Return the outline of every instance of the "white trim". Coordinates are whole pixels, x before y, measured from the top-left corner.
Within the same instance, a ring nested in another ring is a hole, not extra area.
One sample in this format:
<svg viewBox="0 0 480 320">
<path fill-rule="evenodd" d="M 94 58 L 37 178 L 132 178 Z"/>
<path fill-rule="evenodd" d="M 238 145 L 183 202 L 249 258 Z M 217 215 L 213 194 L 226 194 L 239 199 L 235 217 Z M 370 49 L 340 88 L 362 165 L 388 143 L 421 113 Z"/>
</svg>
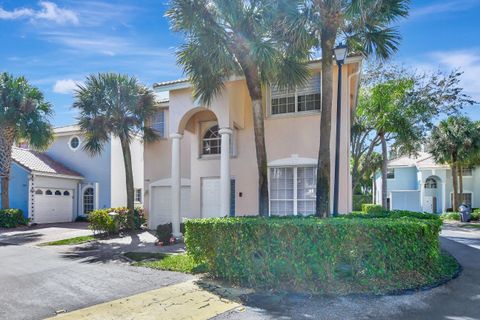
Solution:
<svg viewBox="0 0 480 320">
<path fill-rule="evenodd" d="M 297 154 L 292 154 L 291 157 L 274 160 L 268 163 L 268 167 L 272 167 L 303 166 L 316 166 L 317 164 L 318 159 L 310 158 L 299 157 L 299 155 Z"/>
<path fill-rule="evenodd" d="M 48 173 L 36 171 L 31 171 L 31 174 L 37 176 L 51 177 L 56 178 L 60 178 L 76 180 L 83 180 L 84 178 L 80 176 L 76 176 L 61 174 L 52 173 Z"/>
<path fill-rule="evenodd" d="M 75 152 L 80 149 L 80 147 L 82 143 L 82 142 L 81 138 L 78 135 L 74 135 L 70 137 L 68 142 L 68 146 L 70 149 L 70 150 Z M 77 140 L 78 138 L 78 146 L 75 148 L 74 149 L 71 145 L 72 140 L 76 138 Z"/>
</svg>

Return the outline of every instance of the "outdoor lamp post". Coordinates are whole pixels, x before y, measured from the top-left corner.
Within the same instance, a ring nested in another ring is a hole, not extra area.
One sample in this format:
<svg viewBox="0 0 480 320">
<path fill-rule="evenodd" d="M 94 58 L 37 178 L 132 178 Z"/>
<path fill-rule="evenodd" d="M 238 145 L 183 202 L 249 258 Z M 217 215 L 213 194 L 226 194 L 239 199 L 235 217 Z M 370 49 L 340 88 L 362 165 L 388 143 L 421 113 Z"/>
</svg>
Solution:
<svg viewBox="0 0 480 320">
<path fill-rule="evenodd" d="M 334 54 L 338 67 L 338 77 L 337 100 L 336 127 L 335 161 L 334 184 L 333 215 L 334 216 L 338 215 L 339 189 L 339 149 L 341 129 L 341 108 L 342 100 L 341 102 L 342 90 L 342 66 L 346 58 L 348 49 L 347 45 L 341 44 L 334 48 Z"/>
</svg>

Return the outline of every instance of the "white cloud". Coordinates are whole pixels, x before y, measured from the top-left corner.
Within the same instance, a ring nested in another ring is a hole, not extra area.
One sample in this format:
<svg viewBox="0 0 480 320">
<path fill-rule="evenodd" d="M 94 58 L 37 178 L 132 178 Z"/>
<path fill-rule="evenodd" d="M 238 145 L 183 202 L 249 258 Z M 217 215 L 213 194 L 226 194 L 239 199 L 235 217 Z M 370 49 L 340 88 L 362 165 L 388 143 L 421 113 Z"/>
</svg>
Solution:
<svg viewBox="0 0 480 320">
<path fill-rule="evenodd" d="M 41 8 L 38 11 L 30 8 L 17 8 L 11 11 L 8 11 L 0 7 L 0 19 L 8 20 L 12 20 L 25 18 L 29 18 L 33 21 L 50 21 L 62 25 L 70 24 L 77 25 L 79 24 L 79 20 L 78 16 L 75 12 L 71 10 L 58 7 L 55 3 L 47 1 L 38 2 Z"/>
<path fill-rule="evenodd" d="M 57 93 L 64 94 L 72 94 L 77 87 L 77 85 L 81 83 L 72 79 L 64 79 L 60 80 L 57 80 L 54 85 L 53 87 L 53 91 Z"/>
</svg>

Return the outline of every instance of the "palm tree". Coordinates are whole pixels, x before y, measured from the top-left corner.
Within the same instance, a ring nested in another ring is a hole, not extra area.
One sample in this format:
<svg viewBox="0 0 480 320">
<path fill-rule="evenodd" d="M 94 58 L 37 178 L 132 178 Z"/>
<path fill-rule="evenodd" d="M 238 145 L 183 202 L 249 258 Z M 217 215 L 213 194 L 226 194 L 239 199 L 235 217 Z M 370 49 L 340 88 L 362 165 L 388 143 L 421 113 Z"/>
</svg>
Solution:
<svg viewBox="0 0 480 320">
<path fill-rule="evenodd" d="M 432 131 L 429 143 L 429 149 L 436 161 L 440 163 L 448 164 L 451 168 L 453 187 L 453 201 L 452 206 L 454 210 L 458 208 L 460 202 L 459 195 L 459 178 L 462 174 L 461 170 L 462 166 L 461 164 L 468 160 L 469 153 L 473 160 L 474 152 L 469 150 L 470 148 L 475 149 L 478 155 L 478 146 L 474 148 L 474 145 L 478 145 L 479 135 L 478 130 L 478 124 L 471 121 L 468 117 L 462 116 L 451 116 L 445 120 L 441 121 Z"/>
<path fill-rule="evenodd" d="M 12 75 L 3 72 L 0 76 L 0 174 L 2 190 L 1 199 L 2 210 L 9 207 L 9 185 L 12 156 L 12 147 L 15 141 L 25 141 L 32 149 L 42 150 L 46 149 L 52 140 L 53 134 L 49 119 L 53 112 L 50 104 L 44 100 L 44 96 L 40 90 L 30 85 L 24 77 L 17 78 Z"/>
<path fill-rule="evenodd" d="M 329 195 L 330 169 L 330 151 L 331 113 L 333 98 L 333 59 L 332 54 L 337 38 L 346 39 L 350 50 L 368 55 L 374 54 L 379 57 L 384 59 L 389 57 L 397 50 L 400 36 L 396 29 L 389 26 L 397 19 L 407 16 L 409 0 L 314 0 L 313 3 L 311 16 L 313 31 L 320 36 L 320 46 L 322 53 L 322 102 L 320 132 L 320 142 L 318 160 L 316 212 L 318 216 L 326 217 L 330 215 Z"/>
<path fill-rule="evenodd" d="M 150 90 L 140 84 L 136 78 L 118 74 L 108 73 L 88 76 L 84 85 L 79 85 L 75 92 L 75 100 L 73 106 L 80 111 L 79 124 L 86 137 L 86 142 L 83 148 L 92 155 L 101 154 L 104 144 L 113 136 L 119 138 L 123 154 L 126 178 L 127 207 L 130 212 L 130 226 L 133 226 L 134 198 L 134 186 L 130 144 L 133 139 L 142 136 L 144 141 L 152 141 L 158 137 L 155 131 L 145 125 L 145 121 L 154 115 L 156 111 L 154 95 Z"/>
<path fill-rule="evenodd" d="M 183 67 L 194 87 L 194 98 L 208 105 L 224 86 L 225 81 L 234 75 L 244 75 L 252 104 L 255 142 L 259 181 L 259 215 L 268 215 L 268 200 L 267 159 L 264 130 L 264 112 L 262 108 L 263 86 L 269 84 L 284 88 L 302 83 L 307 79 L 308 71 L 305 61 L 309 58 L 309 49 L 313 46 L 312 38 L 305 28 L 306 16 L 298 12 L 299 2 L 290 0 L 227 1 L 222 0 L 172 0 L 167 15 L 170 19 L 174 30 L 185 33 L 186 42 L 177 53 L 178 61 Z"/>
</svg>

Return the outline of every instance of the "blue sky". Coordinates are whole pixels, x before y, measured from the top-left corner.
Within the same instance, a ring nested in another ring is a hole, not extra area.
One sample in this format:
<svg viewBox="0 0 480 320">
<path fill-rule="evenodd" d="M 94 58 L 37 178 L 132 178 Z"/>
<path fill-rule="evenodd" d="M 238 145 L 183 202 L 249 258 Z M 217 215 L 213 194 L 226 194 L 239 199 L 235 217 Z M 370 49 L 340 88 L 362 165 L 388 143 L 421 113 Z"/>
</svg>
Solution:
<svg viewBox="0 0 480 320">
<path fill-rule="evenodd" d="M 181 43 L 181 37 L 171 32 L 164 14 L 167 1 L 149 0 L 130 1 L 72 0 L 27 1 L 0 0 L 0 71 L 7 71 L 16 75 L 24 75 L 44 92 L 47 99 L 54 105 L 55 113 L 53 123 L 57 126 L 75 123 L 75 111 L 71 109 L 73 87 L 90 73 L 103 72 L 120 72 L 137 76 L 146 86 L 157 82 L 182 77 L 182 71 L 175 63 L 174 49 Z M 445 0 L 427 1 L 412 1 L 412 10 L 409 18 L 398 23 L 403 39 L 395 60 L 420 70 L 449 70 L 460 68 L 465 72 L 462 78 L 464 89 L 477 100 L 480 100 L 480 40 L 478 34 L 480 27 L 480 0 Z M 472 118 L 480 119 L 479 106 L 466 110 Z"/>
</svg>

